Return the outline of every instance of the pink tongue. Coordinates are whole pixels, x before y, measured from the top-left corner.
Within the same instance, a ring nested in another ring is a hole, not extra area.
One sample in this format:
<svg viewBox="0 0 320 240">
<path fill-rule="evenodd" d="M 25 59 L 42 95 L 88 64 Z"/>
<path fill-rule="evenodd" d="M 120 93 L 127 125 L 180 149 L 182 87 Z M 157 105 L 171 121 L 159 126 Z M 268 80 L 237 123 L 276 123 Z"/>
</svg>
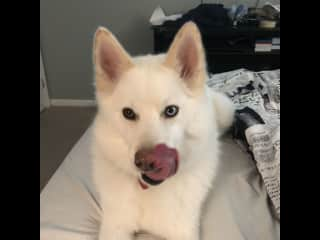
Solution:
<svg viewBox="0 0 320 240">
<path fill-rule="evenodd" d="M 148 158 L 154 163 L 155 171 L 146 172 L 145 174 L 150 178 L 154 180 L 163 180 L 175 174 L 177 170 L 178 166 L 178 155 L 176 150 L 172 148 L 167 147 L 165 144 L 159 144 L 155 146 L 155 147 L 146 157 Z"/>
</svg>

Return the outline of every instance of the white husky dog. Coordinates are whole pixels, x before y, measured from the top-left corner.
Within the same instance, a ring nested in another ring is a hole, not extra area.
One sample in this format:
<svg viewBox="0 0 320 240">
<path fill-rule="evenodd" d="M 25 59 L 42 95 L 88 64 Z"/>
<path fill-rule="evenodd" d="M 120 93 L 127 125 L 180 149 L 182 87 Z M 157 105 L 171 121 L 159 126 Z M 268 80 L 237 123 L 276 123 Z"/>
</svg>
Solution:
<svg viewBox="0 0 320 240">
<path fill-rule="evenodd" d="M 188 22 L 180 29 L 166 54 L 141 56 L 133 58 L 124 50 L 115 37 L 105 28 L 99 27 L 95 34 L 94 47 L 94 59 L 96 94 L 98 105 L 98 112 L 95 119 L 92 149 L 93 154 L 94 178 L 100 197 L 102 212 L 99 240 L 126 240 L 139 238 L 139 232 L 151 234 L 151 239 L 184 240 L 200 240 L 199 231 L 201 208 L 216 174 L 219 157 L 219 147 L 218 138 L 220 133 L 232 124 L 234 110 L 231 102 L 227 97 L 208 88 L 205 83 L 207 78 L 205 57 L 200 32 L 194 23 Z"/>
</svg>

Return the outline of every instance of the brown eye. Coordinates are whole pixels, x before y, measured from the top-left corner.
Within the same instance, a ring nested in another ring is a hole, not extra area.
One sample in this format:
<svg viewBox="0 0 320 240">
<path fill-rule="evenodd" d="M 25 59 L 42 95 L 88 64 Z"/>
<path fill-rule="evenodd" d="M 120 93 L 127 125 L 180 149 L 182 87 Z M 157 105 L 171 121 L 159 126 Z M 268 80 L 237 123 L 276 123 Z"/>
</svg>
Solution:
<svg viewBox="0 0 320 240">
<path fill-rule="evenodd" d="M 130 108 L 123 108 L 122 112 L 124 117 L 129 120 L 132 120 L 133 121 L 137 119 L 137 116 L 135 112 Z"/>
<path fill-rule="evenodd" d="M 171 118 L 176 116 L 179 110 L 178 106 L 174 105 L 170 105 L 166 107 L 164 111 L 164 114 L 166 118 Z"/>
</svg>

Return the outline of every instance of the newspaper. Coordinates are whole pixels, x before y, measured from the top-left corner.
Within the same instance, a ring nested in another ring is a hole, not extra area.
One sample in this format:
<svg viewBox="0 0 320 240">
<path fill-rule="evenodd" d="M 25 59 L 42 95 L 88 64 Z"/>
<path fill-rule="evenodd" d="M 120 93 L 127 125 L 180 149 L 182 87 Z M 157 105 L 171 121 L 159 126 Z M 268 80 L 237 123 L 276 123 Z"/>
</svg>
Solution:
<svg viewBox="0 0 320 240">
<path fill-rule="evenodd" d="M 209 73 L 208 86 L 226 94 L 231 98 L 236 108 L 235 119 L 233 127 L 233 135 L 238 144 L 246 149 L 251 155 L 255 161 L 258 170 L 262 178 L 273 207 L 276 217 L 280 220 L 280 69 L 271 71 L 254 72 L 243 69 L 213 75 Z"/>
</svg>

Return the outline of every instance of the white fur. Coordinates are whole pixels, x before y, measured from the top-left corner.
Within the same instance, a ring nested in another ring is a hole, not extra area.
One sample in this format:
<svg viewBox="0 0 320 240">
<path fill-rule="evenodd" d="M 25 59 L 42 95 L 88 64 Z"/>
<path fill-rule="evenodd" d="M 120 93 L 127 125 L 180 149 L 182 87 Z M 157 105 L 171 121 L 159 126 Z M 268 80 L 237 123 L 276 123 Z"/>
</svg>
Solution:
<svg viewBox="0 0 320 240">
<path fill-rule="evenodd" d="M 164 55 L 148 55 L 133 59 L 135 66 L 122 75 L 113 93 L 107 97 L 102 91 L 97 91 L 98 111 L 94 124 L 94 134 L 92 148 L 94 163 L 94 177 L 100 196 L 103 213 L 100 231 L 99 240 L 126 240 L 133 239 L 133 232 L 144 231 L 168 240 L 198 240 L 201 206 L 210 188 L 217 171 L 219 153 L 218 128 L 225 128 L 231 124 L 233 114 L 233 110 L 228 99 L 206 87 L 200 95 L 191 97 L 186 94 L 185 87 L 178 75 L 159 64 L 164 60 Z M 139 173 L 134 164 L 134 155 L 138 148 L 146 144 L 153 145 L 160 143 L 164 143 L 178 150 L 180 158 L 179 169 L 177 173 L 159 185 L 143 190 L 138 182 Z M 161 115 L 165 105 L 174 104 L 179 106 L 180 110 L 177 116 L 171 119 L 164 119 Z M 135 122 L 129 121 L 123 117 L 121 111 L 122 107 L 132 107 L 139 116 L 139 120 Z M 141 235 L 140 239 L 154 239 L 145 236 Z"/>
<path fill-rule="evenodd" d="M 225 131 L 232 125 L 235 108 L 232 102 L 227 96 L 219 92 L 213 91 L 212 90 L 213 99 L 213 103 L 217 113 L 218 113 L 217 120 L 218 127 L 222 133 Z"/>
</svg>

